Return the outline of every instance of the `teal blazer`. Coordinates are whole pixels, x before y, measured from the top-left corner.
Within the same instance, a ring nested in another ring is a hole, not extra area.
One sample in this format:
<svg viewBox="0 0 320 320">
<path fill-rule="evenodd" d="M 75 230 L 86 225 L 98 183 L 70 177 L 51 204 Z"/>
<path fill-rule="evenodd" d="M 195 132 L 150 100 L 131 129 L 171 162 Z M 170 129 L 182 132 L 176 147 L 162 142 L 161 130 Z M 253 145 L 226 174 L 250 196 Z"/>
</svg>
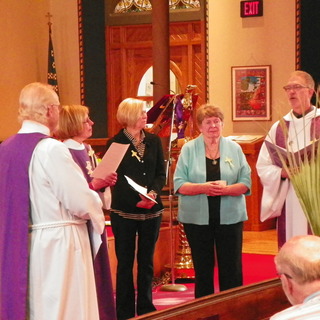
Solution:
<svg viewBox="0 0 320 320">
<path fill-rule="evenodd" d="M 193 195 L 191 196 L 177 193 L 179 189 L 185 182 L 198 183 L 206 183 L 206 166 L 205 145 L 202 133 L 197 138 L 186 143 L 182 148 L 178 160 L 174 175 L 174 192 L 178 194 L 179 198 L 178 215 L 178 220 L 183 223 L 191 223 L 201 225 L 205 225 L 209 224 L 209 213 L 208 198 L 206 194 Z M 248 187 L 248 192 L 244 195 L 236 196 L 221 196 L 220 215 L 220 224 L 234 224 L 248 219 L 246 207 L 245 196 L 251 194 L 251 170 L 242 151 L 240 145 L 228 138 L 221 137 L 219 146 L 220 150 L 220 164 L 221 180 L 226 180 L 228 185 L 238 183 L 242 183 Z"/>
</svg>

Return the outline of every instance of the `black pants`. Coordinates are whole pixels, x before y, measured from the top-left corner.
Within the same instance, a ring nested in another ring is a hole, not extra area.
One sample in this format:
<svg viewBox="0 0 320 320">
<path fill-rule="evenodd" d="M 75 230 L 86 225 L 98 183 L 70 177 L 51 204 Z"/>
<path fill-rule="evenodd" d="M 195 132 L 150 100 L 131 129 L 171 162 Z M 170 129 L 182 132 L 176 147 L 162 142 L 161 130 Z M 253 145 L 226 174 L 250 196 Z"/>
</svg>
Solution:
<svg viewBox="0 0 320 320">
<path fill-rule="evenodd" d="M 216 225 L 212 224 L 206 225 L 184 224 L 184 228 L 191 250 L 195 273 L 195 297 L 197 298 L 214 293 L 214 276 L 215 254 L 215 249 L 217 259 L 219 279 L 220 291 L 243 285 L 242 270 L 242 250 L 243 228 L 243 222 L 240 223 L 228 225 Z"/>
<path fill-rule="evenodd" d="M 159 233 L 161 220 L 161 216 L 154 218 L 142 221 L 126 219 L 111 211 L 111 220 L 112 230 L 114 234 L 115 242 L 115 249 L 118 263 L 117 266 L 116 291 L 116 298 L 117 320 L 123 320 L 135 317 L 135 292 L 133 276 L 133 270 L 136 248 L 136 237 L 137 235 L 137 296 L 136 309 L 137 315 L 148 313 L 156 310 L 152 302 L 153 259 L 155 246 Z"/>
</svg>

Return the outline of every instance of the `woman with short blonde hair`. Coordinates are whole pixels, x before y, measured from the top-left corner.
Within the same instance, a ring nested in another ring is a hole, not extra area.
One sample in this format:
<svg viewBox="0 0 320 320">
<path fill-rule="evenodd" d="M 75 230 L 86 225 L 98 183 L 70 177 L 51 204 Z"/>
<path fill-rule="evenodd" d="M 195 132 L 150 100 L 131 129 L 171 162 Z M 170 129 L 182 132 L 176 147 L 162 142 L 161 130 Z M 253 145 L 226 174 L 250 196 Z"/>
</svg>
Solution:
<svg viewBox="0 0 320 320">
<path fill-rule="evenodd" d="M 61 109 L 60 113 L 59 126 L 59 138 L 64 140 L 67 139 L 72 138 L 81 134 L 84 128 L 85 121 L 89 113 L 88 107 L 81 105 L 64 105 Z"/>
<path fill-rule="evenodd" d="M 112 229 L 115 239 L 115 246 L 118 264 L 117 265 L 116 296 L 117 319 L 122 320 L 132 318 L 155 310 L 152 300 L 153 258 L 156 243 L 158 238 L 163 208 L 160 196 L 161 190 L 165 183 L 165 172 L 164 159 L 161 141 L 159 137 L 144 130 L 147 122 L 147 114 L 144 101 L 132 98 L 127 98 L 118 105 L 117 118 L 123 128 L 112 138 L 107 142 L 107 149 L 113 143 L 127 144 L 129 147 L 117 170 L 118 179 L 112 191 L 111 215 L 110 213 Z M 140 195 L 127 183 L 126 176 L 147 189 L 147 197 Z M 135 292 L 133 276 L 133 267 L 137 251 L 137 295 Z"/>
</svg>

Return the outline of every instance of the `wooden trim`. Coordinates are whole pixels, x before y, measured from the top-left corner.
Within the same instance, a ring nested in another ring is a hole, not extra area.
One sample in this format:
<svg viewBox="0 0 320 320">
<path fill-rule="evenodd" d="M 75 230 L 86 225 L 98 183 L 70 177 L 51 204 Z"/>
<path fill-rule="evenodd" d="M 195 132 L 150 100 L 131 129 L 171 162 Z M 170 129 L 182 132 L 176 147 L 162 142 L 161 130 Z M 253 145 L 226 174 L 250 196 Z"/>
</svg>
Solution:
<svg viewBox="0 0 320 320">
<path fill-rule="evenodd" d="M 93 148 L 96 146 L 106 146 L 106 144 L 109 139 L 110 138 L 93 138 L 85 140 L 85 144 L 86 143 L 90 144 Z"/>
<path fill-rule="evenodd" d="M 77 5 L 78 3 L 78 26 L 79 46 L 79 54 L 80 82 L 80 100 L 82 105 L 86 104 L 85 103 L 85 97 L 84 78 L 84 52 L 83 35 L 82 10 L 82 0 L 78 0 Z"/>
<path fill-rule="evenodd" d="M 282 289 L 281 283 L 279 279 L 273 279 L 246 286 L 236 288 L 194 300 L 177 306 L 143 315 L 135 318 L 137 320 L 167 320 L 204 319 L 234 320 L 243 319 L 249 320 L 268 319 L 273 314 L 290 306 L 290 305 Z"/>
<path fill-rule="evenodd" d="M 296 70 L 300 70 L 301 66 L 301 0 L 296 0 Z"/>
</svg>

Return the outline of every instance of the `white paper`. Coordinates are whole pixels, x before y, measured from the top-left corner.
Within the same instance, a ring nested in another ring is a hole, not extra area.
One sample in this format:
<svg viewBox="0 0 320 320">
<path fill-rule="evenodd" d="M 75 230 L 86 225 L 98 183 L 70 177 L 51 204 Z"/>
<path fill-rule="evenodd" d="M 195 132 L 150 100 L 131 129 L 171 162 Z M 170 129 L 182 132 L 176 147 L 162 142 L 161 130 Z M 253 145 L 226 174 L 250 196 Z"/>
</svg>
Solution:
<svg viewBox="0 0 320 320">
<path fill-rule="evenodd" d="M 115 142 L 111 144 L 109 148 L 106 152 L 101 161 L 98 165 L 94 170 L 91 177 L 103 179 L 113 172 L 117 172 L 116 171 L 124 156 L 129 146 L 129 144 L 123 144 L 115 143 Z"/>
<path fill-rule="evenodd" d="M 138 184 L 132 180 L 132 179 L 125 175 L 125 177 L 127 180 L 130 186 L 140 194 L 147 198 L 148 199 L 156 203 L 158 202 L 151 197 L 147 195 L 147 189 L 144 187 Z"/>
<path fill-rule="evenodd" d="M 235 141 L 239 141 L 252 142 L 261 138 L 263 138 L 263 135 L 241 135 L 237 136 L 231 136 L 227 137 Z"/>
</svg>

